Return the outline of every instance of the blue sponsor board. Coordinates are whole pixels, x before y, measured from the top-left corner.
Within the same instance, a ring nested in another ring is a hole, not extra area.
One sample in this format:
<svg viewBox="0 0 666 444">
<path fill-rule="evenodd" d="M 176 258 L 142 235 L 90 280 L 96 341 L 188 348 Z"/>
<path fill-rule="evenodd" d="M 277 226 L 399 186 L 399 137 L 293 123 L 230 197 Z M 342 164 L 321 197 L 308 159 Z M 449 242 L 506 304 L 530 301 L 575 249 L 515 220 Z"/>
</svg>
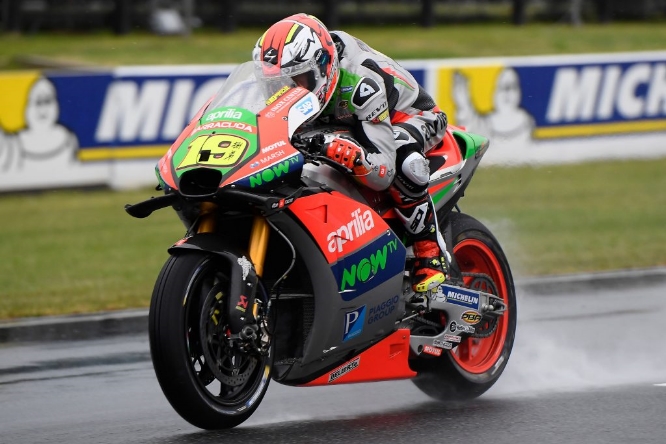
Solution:
<svg viewBox="0 0 666 444">
<path fill-rule="evenodd" d="M 551 66 L 517 66 L 513 68 L 520 78 L 521 106 L 534 118 L 536 138 L 549 138 L 608 134 L 637 131 L 654 131 L 666 129 L 666 60 L 654 61 L 586 63 Z"/>
<path fill-rule="evenodd" d="M 439 103 L 450 115 L 450 121 L 507 144 L 523 144 L 530 140 L 593 136 L 598 135 L 661 131 L 666 130 L 666 53 L 655 53 L 648 55 L 609 55 L 589 57 L 544 57 L 527 62 L 523 59 L 508 59 L 494 63 L 443 67 L 438 71 Z"/>
<path fill-rule="evenodd" d="M 175 75 L 162 76 L 150 75 L 117 76 L 105 90 L 99 92 L 103 98 L 103 106 L 94 110 L 97 115 L 97 123 L 93 126 L 82 130 L 82 134 L 87 143 L 84 147 L 90 148 L 111 146 L 125 148 L 149 145 L 170 145 L 178 136 L 182 130 L 205 102 L 218 91 L 227 75 L 193 74 L 181 76 Z"/>
<path fill-rule="evenodd" d="M 66 128 L 76 137 L 78 149 L 77 158 L 82 161 L 91 160 L 97 161 L 121 158 L 160 157 L 205 102 L 217 92 L 228 75 L 219 68 L 209 69 L 210 73 L 189 73 L 166 75 L 153 74 L 154 70 L 144 70 L 146 74 L 125 75 L 127 69 L 107 72 L 79 73 L 35 72 L 20 73 L 0 80 L 5 88 L 11 88 L 12 96 L 5 98 L 12 103 L 3 104 L 5 110 L 0 118 L 0 129 L 9 134 L 31 129 L 31 124 L 36 127 L 35 123 L 26 120 L 23 116 L 30 111 L 30 107 L 46 103 L 54 103 L 53 122 Z M 37 94 L 45 96 L 38 101 L 30 99 Z M 169 68 L 165 66 L 160 72 L 169 72 Z"/>
</svg>

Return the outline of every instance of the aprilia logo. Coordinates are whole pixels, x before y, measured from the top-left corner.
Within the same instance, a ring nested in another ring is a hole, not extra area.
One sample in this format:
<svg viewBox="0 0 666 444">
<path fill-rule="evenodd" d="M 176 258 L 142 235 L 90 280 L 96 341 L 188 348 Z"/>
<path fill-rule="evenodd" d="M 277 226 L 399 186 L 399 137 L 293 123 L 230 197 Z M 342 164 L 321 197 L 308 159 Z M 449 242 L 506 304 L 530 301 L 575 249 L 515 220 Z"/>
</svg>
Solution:
<svg viewBox="0 0 666 444">
<path fill-rule="evenodd" d="M 354 240 L 362 236 L 368 231 L 374 228 L 374 222 L 371 211 L 367 210 L 361 215 L 361 209 L 357 209 L 351 213 L 352 220 L 346 224 L 328 234 L 327 238 L 328 244 L 328 251 L 341 253 L 343 250 L 343 246 L 346 242 Z"/>
</svg>

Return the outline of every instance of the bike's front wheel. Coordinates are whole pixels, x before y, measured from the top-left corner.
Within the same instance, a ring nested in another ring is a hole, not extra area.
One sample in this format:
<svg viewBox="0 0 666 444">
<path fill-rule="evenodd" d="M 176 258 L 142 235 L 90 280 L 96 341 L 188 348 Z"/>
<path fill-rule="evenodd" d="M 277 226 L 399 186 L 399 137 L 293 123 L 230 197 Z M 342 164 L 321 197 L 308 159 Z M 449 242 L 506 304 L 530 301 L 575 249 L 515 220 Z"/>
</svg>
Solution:
<svg viewBox="0 0 666 444">
<path fill-rule="evenodd" d="M 447 400 L 464 400 L 476 398 L 489 389 L 498 379 L 506 366 L 513 346 L 516 328 L 517 310 L 514 284 L 508 261 L 498 241 L 482 223 L 465 213 L 452 212 L 449 217 L 453 243 L 451 249 L 462 276 L 464 286 L 499 296 L 506 306 L 506 310 L 498 319 L 485 319 L 476 328 L 476 333 L 462 341 L 457 347 L 435 359 L 417 359 L 413 364 L 414 369 L 420 374 L 412 381 L 425 393 L 436 399 Z M 450 328 L 448 323 L 453 320 L 439 319 L 443 328 Z"/>
<path fill-rule="evenodd" d="M 227 295 L 230 279 L 228 265 L 216 255 L 203 252 L 193 252 L 172 256 L 165 264 L 154 287 L 149 314 L 149 335 L 152 361 L 160 385 L 166 397 L 174 409 L 186 420 L 197 427 L 205 429 L 222 429 L 235 427 L 250 417 L 258 406 L 266 391 L 270 380 L 272 361 L 270 349 L 263 353 L 249 347 L 240 347 L 229 338 L 229 329 L 226 322 L 227 304 Z M 264 292 L 260 284 L 257 292 Z"/>
</svg>

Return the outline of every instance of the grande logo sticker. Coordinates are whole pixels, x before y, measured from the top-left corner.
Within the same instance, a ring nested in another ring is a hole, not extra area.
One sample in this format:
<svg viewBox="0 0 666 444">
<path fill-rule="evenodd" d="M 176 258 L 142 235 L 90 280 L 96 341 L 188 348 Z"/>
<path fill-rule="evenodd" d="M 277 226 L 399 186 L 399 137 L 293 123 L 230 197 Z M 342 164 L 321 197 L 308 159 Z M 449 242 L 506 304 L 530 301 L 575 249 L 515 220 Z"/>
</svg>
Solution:
<svg viewBox="0 0 666 444">
<path fill-rule="evenodd" d="M 195 166 L 225 167 L 229 167 L 233 166 L 239 162 L 249 146 L 249 142 L 245 139 L 238 136 L 227 134 L 217 134 L 212 135 L 202 135 L 193 140 L 189 146 L 187 154 L 182 161 L 177 167 L 178 170 Z"/>
</svg>

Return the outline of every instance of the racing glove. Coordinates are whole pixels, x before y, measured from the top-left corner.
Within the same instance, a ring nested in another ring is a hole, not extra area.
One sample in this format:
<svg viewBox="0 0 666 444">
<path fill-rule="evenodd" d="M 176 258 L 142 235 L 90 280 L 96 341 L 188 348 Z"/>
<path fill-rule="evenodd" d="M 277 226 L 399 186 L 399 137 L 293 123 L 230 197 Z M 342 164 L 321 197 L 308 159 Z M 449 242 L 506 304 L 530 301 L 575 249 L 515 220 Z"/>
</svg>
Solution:
<svg viewBox="0 0 666 444">
<path fill-rule="evenodd" d="M 338 136 L 323 146 L 322 151 L 323 155 L 337 163 L 351 170 L 358 166 L 363 165 L 365 158 L 365 150 L 352 139 L 340 136 Z"/>
</svg>

